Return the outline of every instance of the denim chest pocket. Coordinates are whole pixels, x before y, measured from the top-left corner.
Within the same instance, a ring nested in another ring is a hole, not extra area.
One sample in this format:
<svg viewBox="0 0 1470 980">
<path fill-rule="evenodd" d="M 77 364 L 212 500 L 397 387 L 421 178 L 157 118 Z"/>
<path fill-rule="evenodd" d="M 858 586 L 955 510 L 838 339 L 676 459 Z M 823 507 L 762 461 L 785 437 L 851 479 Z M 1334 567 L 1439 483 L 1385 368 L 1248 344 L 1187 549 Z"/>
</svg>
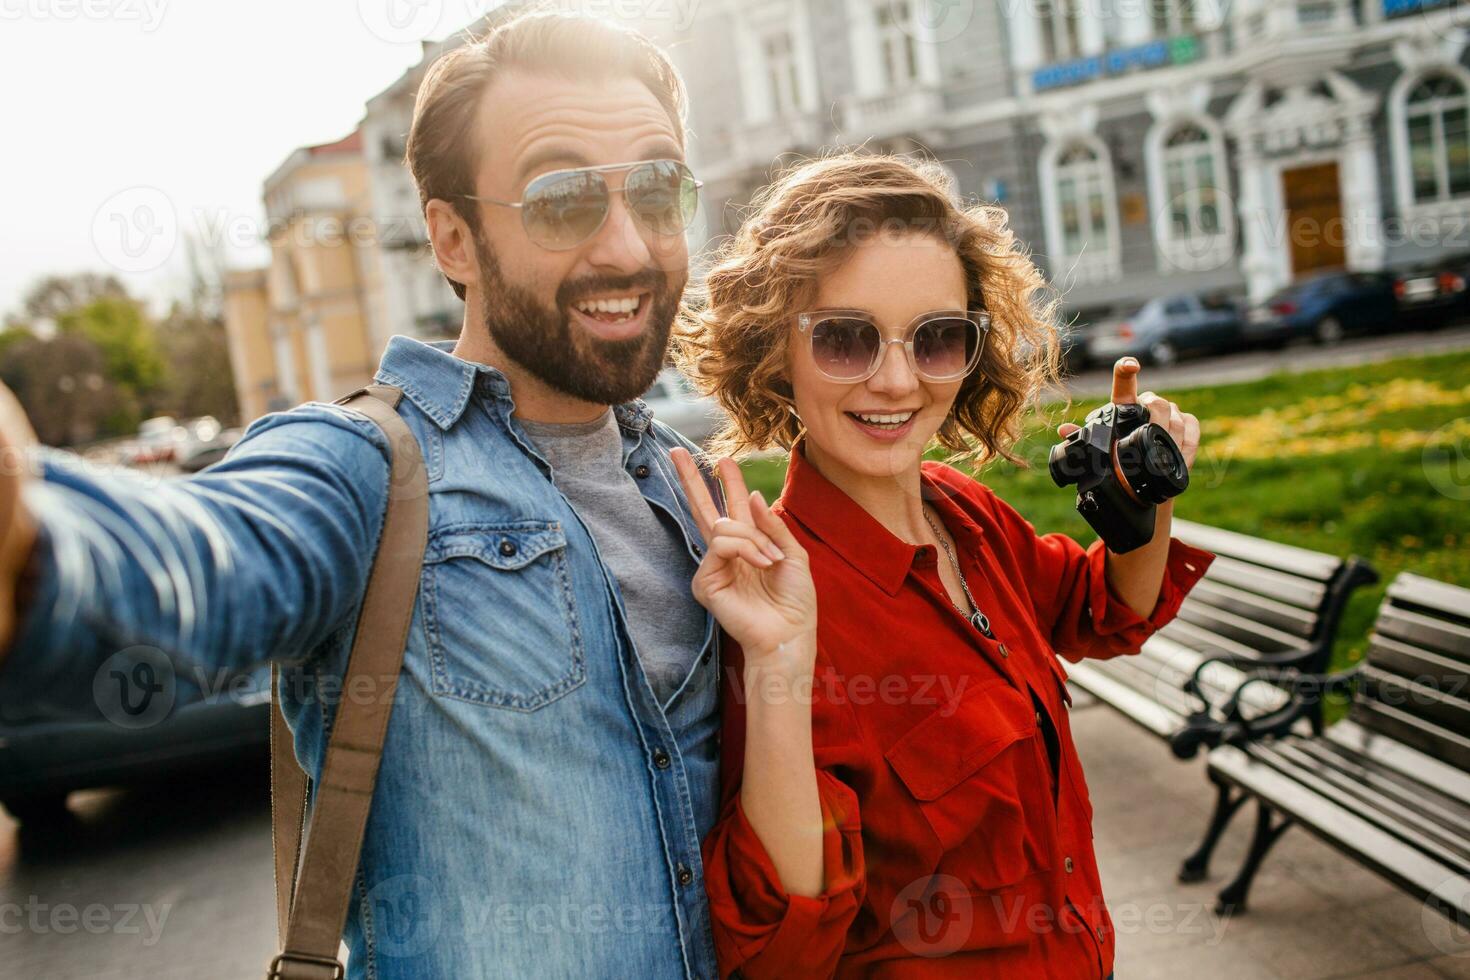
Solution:
<svg viewBox="0 0 1470 980">
<path fill-rule="evenodd" d="M 434 693 L 445 697 L 519 711 L 535 711 L 585 683 L 586 671 L 583 642 L 576 612 L 564 530 L 558 522 L 522 521 L 498 524 L 457 525 L 434 532 L 425 556 L 422 595 Z"/>
</svg>

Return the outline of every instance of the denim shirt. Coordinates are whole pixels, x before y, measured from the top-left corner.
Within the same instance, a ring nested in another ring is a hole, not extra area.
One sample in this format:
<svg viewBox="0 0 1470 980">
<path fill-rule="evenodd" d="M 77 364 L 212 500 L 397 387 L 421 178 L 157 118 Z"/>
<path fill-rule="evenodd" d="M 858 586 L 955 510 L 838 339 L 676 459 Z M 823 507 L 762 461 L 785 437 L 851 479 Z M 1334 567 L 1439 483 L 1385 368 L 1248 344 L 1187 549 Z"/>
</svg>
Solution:
<svg viewBox="0 0 1470 980">
<path fill-rule="evenodd" d="M 518 424 L 504 374 L 454 357 L 446 346 L 394 337 L 376 379 L 404 390 L 399 412 L 421 443 L 430 491 L 430 525 L 421 583 L 345 933 L 351 977 L 387 979 L 437 977 L 713 977 L 716 971 L 699 844 L 714 822 L 717 785 L 718 630 L 708 615 L 703 653 L 667 704 L 658 705 L 634 651 L 616 581 L 606 572 L 594 542 Z M 152 483 L 50 453 L 26 496 L 42 527 L 40 577 L 21 635 L 0 674 L 0 710 L 37 716 L 83 710 L 103 661 L 126 648 L 154 647 L 201 675 L 248 670 L 268 659 L 284 664 L 281 696 L 303 767 L 318 774 L 388 496 L 386 442 L 377 426 L 347 409 L 314 403 L 257 421 L 225 461 L 193 478 Z M 676 520 L 696 561 L 704 548 L 667 452 L 687 443 L 637 402 L 615 407 L 627 466 L 649 502 Z"/>
</svg>

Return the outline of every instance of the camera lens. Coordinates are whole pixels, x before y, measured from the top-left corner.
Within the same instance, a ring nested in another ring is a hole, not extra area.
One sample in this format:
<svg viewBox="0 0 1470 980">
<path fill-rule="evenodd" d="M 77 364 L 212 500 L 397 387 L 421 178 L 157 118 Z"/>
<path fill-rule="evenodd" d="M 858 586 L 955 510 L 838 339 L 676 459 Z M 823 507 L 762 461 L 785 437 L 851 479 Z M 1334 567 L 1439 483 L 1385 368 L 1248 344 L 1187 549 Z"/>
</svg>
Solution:
<svg viewBox="0 0 1470 980">
<path fill-rule="evenodd" d="M 1169 433 L 1159 425 L 1151 423 L 1141 427 L 1120 441 L 1117 446 L 1119 467 L 1133 492 L 1146 503 L 1159 504 L 1183 492 L 1188 487 L 1188 470 L 1181 452 Z"/>
</svg>

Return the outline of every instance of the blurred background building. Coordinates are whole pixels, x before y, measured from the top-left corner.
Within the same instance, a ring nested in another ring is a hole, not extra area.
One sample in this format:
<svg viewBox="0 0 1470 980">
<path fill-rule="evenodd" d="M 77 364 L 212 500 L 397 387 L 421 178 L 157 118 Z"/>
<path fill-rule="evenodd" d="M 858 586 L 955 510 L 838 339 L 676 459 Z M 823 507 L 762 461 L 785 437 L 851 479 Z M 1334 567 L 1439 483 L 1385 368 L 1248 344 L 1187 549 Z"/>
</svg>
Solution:
<svg viewBox="0 0 1470 980">
<path fill-rule="evenodd" d="M 669 49 L 690 87 L 691 162 L 706 185 L 703 222 L 692 232 L 697 249 L 738 228 L 744 206 L 782 163 L 838 145 L 931 155 L 947 165 L 964 197 L 998 203 L 1081 324 L 1167 294 L 1217 292 L 1259 302 L 1301 276 L 1323 269 L 1376 270 L 1413 266 L 1470 247 L 1470 72 L 1465 65 L 1470 7 L 1415 0 L 873 0 L 703 0 L 678 21 L 679 4 L 648 4 L 644 30 Z M 402 160 L 416 88 L 429 62 L 463 38 L 424 44 L 423 61 L 371 100 L 359 131 L 340 143 L 298 150 L 265 185 L 272 230 L 365 218 L 363 240 L 327 245 L 306 236 L 273 245 L 269 275 L 235 274 L 228 310 L 245 415 L 308 397 L 333 398 L 364 379 L 389 335 L 447 336 L 457 332 L 463 309 L 429 259 L 417 195 Z M 491 23 L 517 10 L 508 3 L 484 19 Z"/>
</svg>

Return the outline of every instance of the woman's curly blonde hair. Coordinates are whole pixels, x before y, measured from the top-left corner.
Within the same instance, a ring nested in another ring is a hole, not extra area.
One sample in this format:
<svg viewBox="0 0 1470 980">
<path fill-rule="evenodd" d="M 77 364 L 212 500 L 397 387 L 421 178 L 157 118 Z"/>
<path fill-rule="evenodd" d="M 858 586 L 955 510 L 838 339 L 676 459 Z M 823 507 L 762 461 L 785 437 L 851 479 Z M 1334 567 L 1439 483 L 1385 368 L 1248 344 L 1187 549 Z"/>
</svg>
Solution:
<svg viewBox="0 0 1470 980">
<path fill-rule="evenodd" d="M 1019 414 L 1042 387 L 1057 380 L 1059 359 L 1055 300 L 1041 273 L 1010 230 L 1006 210 L 993 205 L 963 206 L 948 174 L 939 164 L 901 156 L 845 152 L 791 166 L 757 195 L 742 229 L 719 248 L 702 285 L 692 287 L 674 339 L 674 361 L 700 390 L 715 397 L 729 418 L 708 446 L 712 453 L 737 457 L 776 446 L 789 451 L 803 431 L 794 409 L 787 371 L 791 324 L 816 294 L 817 278 L 837 267 L 851 249 L 865 239 L 890 234 L 926 233 L 952 245 L 964 268 L 970 309 L 987 309 L 993 322 L 978 366 L 962 383 L 950 415 L 936 433 L 936 440 L 959 457 L 978 464 L 999 457 L 1020 463 L 1011 451 L 1020 434 Z"/>
</svg>

